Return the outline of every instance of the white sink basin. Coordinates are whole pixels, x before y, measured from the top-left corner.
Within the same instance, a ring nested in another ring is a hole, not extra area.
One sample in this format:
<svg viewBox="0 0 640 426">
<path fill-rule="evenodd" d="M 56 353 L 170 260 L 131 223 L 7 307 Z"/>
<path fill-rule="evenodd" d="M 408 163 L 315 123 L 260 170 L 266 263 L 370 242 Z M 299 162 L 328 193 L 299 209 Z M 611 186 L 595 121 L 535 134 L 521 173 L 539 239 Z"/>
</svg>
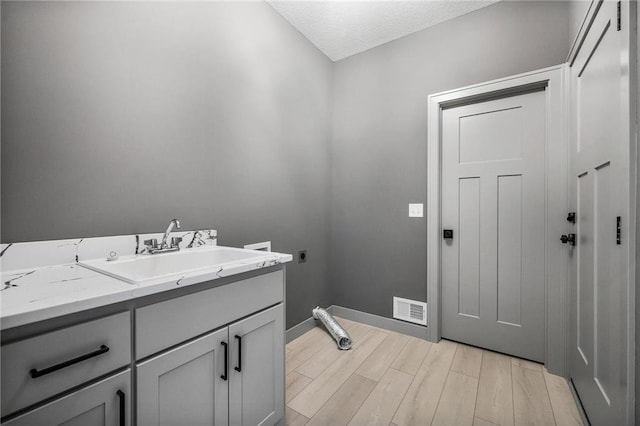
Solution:
<svg viewBox="0 0 640 426">
<path fill-rule="evenodd" d="M 270 253 L 252 250 L 216 246 L 212 247 L 190 249 L 162 254 L 126 256 L 114 261 L 108 261 L 104 259 L 96 259 L 79 262 L 79 264 L 88 268 L 134 284 L 162 278 L 177 276 L 178 278 L 182 275 L 196 271 L 206 272 L 210 270 L 217 270 L 227 264 L 240 261 L 257 261 L 261 258 L 269 257 Z"/>
</svg>

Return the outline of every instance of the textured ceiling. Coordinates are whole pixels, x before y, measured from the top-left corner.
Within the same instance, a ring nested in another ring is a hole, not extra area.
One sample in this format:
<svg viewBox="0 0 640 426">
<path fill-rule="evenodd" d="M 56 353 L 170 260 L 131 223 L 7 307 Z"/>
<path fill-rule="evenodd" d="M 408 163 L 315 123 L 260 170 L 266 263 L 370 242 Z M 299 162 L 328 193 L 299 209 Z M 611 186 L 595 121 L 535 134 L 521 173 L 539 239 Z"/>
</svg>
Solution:
<svg viewBox="0 0 640 426">
<path fill-rule="evenodd" d="M 398 0 L 394 1 L 366 0 L 355 1 L 349 0 L 266 0 L 271 6 L 332 60 L 336 61 L 426 28 L 492 4 L 499 0 L 458 1 L 454 0 Z"/>
</svg>

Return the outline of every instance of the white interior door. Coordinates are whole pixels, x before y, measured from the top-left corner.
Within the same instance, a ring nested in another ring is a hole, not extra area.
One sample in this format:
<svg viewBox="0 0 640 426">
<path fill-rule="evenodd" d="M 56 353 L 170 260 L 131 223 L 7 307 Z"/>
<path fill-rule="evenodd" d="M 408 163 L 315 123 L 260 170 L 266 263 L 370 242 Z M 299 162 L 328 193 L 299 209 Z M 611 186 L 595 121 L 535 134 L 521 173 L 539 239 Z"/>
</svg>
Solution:
<svg viewBox="0 0 640 426">
<path fill-rule="evenodd" d="M 545 89 L 451 108 L 442 111 L 442 205 L 441 220 L 443 229 L 453 230 L 453 238 L 443 238 L 441 250 L 442 304 L 442 337 L 538 361 L 545 361 L 545 180 L 546 104 Z"/>
<path fill-rule="evenodd" d="M 575 234 L 575 247 L 570 248 L 572 263 L 570 285 L 571 326 L 570 351 L 570 375 L 591 424 L 598 425 L 625 424 L 625 412 L 627 357 L 627 323 L 629 240 L 629 151 L 628 98 L 628 64 L 624 59 L 624 42 L 625 32 L 617 29 L 617 3 L 604 1 L 601 5 L 577 55 L 571 67 L 572 105 L 571 111 L 573 132 L 570 156 L 571 161 L 572 207 L 576 213 L 576 221 L 569 232 Z"/>
</svg>

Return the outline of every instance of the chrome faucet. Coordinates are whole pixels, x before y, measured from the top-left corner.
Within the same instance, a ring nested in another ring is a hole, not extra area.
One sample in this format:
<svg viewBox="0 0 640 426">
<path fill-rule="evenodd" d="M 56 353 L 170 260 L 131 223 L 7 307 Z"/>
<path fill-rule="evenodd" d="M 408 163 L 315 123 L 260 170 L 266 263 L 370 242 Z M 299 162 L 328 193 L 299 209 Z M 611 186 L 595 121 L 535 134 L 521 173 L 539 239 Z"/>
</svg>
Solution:
<svg viewBox="0 0 640 426">
<path fill-rule="evenodd" d="M 168 238 L 170 234 L 174 227 L 174 225 L 177 229 L 181 229 L 180 223 L 179 220 L 174 218 L 170 222 L 164 234 L 161 244 L 161 248 L 168 248 L 167 241 Z"/>
<path fill-rule="evenodd" d="M 179 229 L 181 228 L 180 223 L 178 219 L 172 219 L 169 224 L 163 236 L 161 243 L 159 245 L 156 239 L 145 240 L 144 243 L 146 247 L 146 252 L 152 254 L 175 251 L 181 250 L 180 249 L 179 245 L 183 238 L 178 237 L 172 237 L 170 246 L 167 241 L 171 232 L 174 228 Z"/>
</svg>

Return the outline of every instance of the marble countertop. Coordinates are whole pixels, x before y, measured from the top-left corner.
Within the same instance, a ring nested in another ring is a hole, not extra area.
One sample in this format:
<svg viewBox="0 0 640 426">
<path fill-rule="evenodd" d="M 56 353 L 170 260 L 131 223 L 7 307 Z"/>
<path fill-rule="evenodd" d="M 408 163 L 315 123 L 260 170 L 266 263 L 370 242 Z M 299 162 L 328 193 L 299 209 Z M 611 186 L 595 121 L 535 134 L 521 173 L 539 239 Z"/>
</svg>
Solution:
<svg viewBox="0 0 640 426">
<path fill-rule="evenodd" d="M 65 264 L 42 267 L 28 270 L 3 272 L 1 276 L 3 286 L 0 290 L 0 331 L 31 323 L 131 299 L 134 286 L 125 282 L 88 269 L 75 264 Z"/>
<path fill-rule="evenodd" d="M 15 327 L 112 304 L 199 283 L 272 266 L 292 261 L 292 255 L 272 252 L 266 252 L 254 258 L 225 263 L 212 269 L 197 271 L 136 284 L 132 284 L 79 265 L 78 261 L 97 258 L 96 253 L 110 252 L 108 247 L 117 247 L 119 242 L 124 244 L 131 235 L 122 237 L 103 237 L 101 242 L 91 241 L 96 239 L 66 240 L 45 243 L 53 250 L 46 249 L 42 256 L 43 244 L 32 243 L 4 244 L 0 247 L 2 266 L 0 296 L 0 330 L 5 330 Z M 88 242 L 92 249 L 84 259 L 77 254 L 82 252 L 82 242 Z M 138 246 L 129 253 L 124 249 L 119 252 L 127 255 L 134 255 L 138 253 Z M 215 235 L 212 239 L 199 245 L 215 245 Z M 55 250 L 64 251 L 64 255 L 54 254 Z M 29 247 L 21 247 L 20 244 L 29 244 Z M 121 238 L 120 242 L 112 239 Z M 9 256 L 11 248 L 14 253 Z M 63 263 L 59 260 L 70 260 Z M 40 255 L 34 256 L 34 251 Z M 134 239 L 139 240 L 139 235 Z"/>
</svg>

